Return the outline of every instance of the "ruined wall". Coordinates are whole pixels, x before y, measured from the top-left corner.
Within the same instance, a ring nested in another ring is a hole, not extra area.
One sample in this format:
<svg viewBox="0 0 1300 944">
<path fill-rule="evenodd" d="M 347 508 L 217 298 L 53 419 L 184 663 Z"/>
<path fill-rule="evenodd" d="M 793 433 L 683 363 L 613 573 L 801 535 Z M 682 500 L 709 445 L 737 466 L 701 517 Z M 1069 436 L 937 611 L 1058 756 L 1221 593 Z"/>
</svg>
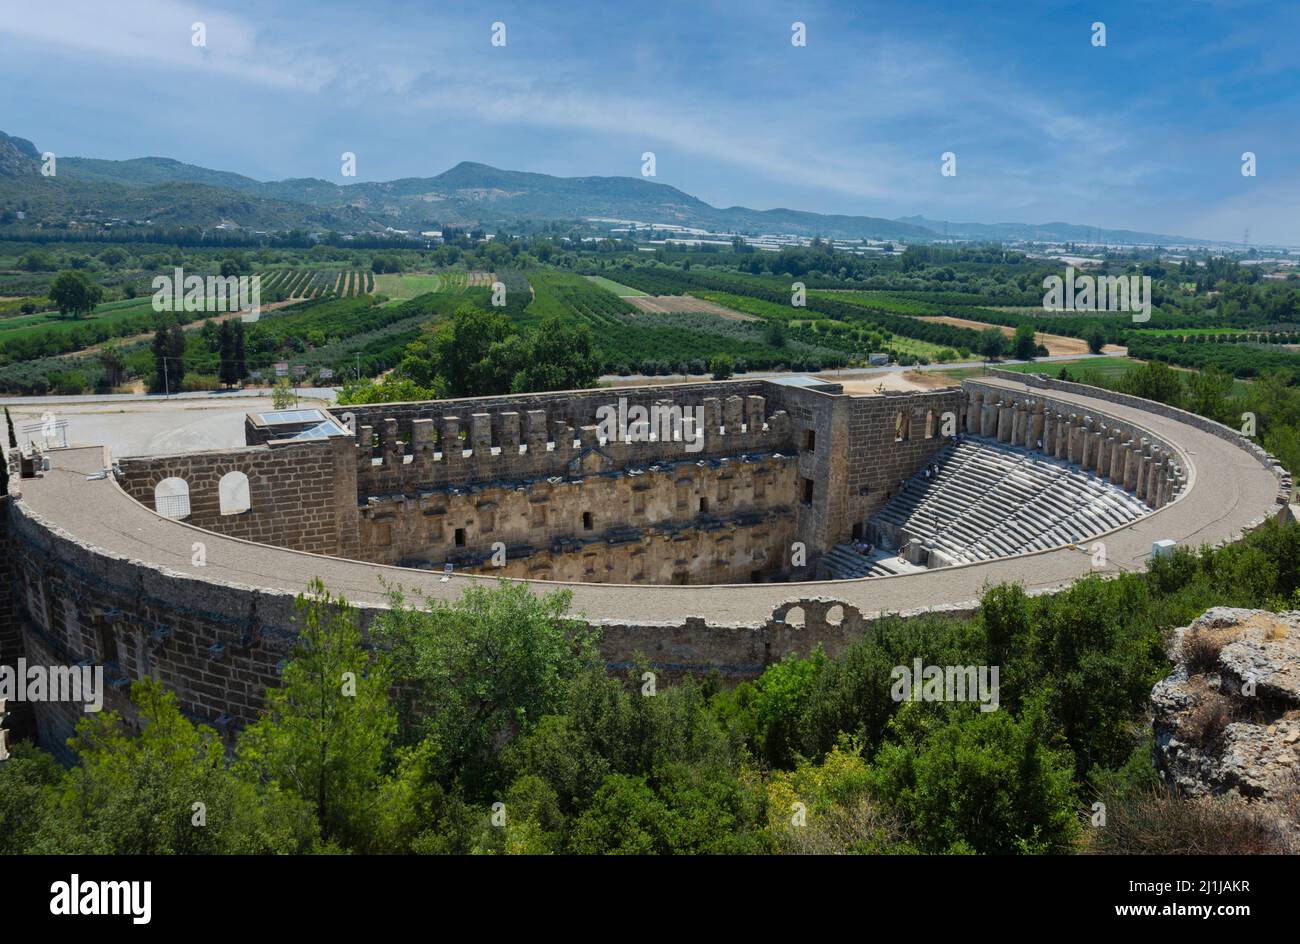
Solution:
<svg viewBox="0 0 1300 944">
<path fill-rule="evenodd" d="M 416 494 L 371 496 L 360 511 L 359 544 L 362 559 L 408 566 L 439 566 L 448 561 L 459 569 L 486 564 L 500 545 L 505 545 L 506 575 L 616 582 L 727 582 L 750 579 L 753 571 L 774 574 L 782 562 L 771 550 L 794 540 L 790 506 L 795 498 L 796 466 L 793 456 L 747 454 L 742 457 L 654 464 L 646 467 L 613 468 L 584 475 L 420 489 Z"/>
<path fill-rule="evenodd" d="M 16 667 L 19 659 L 27 655 L 19 620 L 17 590 L 20 571 L 15 558 L 14 543 L 10 534 L 10 505 L 12 500 L 8 494 L 0 495 L 0 666 Z M 2 724 L 12 740 L 30 733 L 34 725 L 34 718 L 27 706 L 17 702 L 10 702 L 6 709 L 7 717 Z M 3 735 L 0 735 L 0 747 L 3 747 Z M 7 461 L 7 457 L 0 455 L 0 461 Z"/>
<path fill-rule="evenodd" d="M 598 409 L 625 397 L 631 405 L 647 406 L 658 401 L 668 401 L 679 406 L 701 406 L 705 398 L 745 397 L 756 394 L 772 397 L 774 385 L 758 380 L 729 381 L 594 389 L 384 404 L 372 404 L 336 407 L 332 411 L 334 416 L 357 431 L 368 425 L 378 432 L 389 418 L 397 421 L 397 438 L 408 443 L 412 441 L 412 422 L 417 419 L 433 420 L 435 430 L 442 431 L 442 418 L 451 416 L 461 418 L 461 428 L 467 430 L 470 416 L 477 414 L 493 417 L 490 424 L 495 436 L 500 424 L 499 414 L 540 410 L 545 416 L 545 429 L 552 430 L 558 422 L 576 429 L 595 424 Z M 772 409 L 783 409 L 785 404 L 777 402 Z"/>
<path fill-rule="evenodd" d="M 832 544 L 847 540 L 852 525 L 861 522 L 884 506 L 899 489 L 900 482 L 918 472 L 957 433 L 963 430 L 961 421 L 966 395 L 959 387 L 923 393 L 891 394 L 851 399 L 848 405 L 847 447 L 841 503 L 832 511 L 838 530 Z M 953 427 L 944 435 L 945 413 L 951 416 Z"/>
<path fill-rule="evenodd" d="M 194 575 L 165 570 L 145 562 L 116 558 L 49 528 L 17 502 L 8 510 L 20 624 L 29 660 L 46 665 L 96 664 L 105 666 L 106 708 L 132 718 L 127 699 L 132 681 L 151 676 L 175 692 L 183 713 L 228 735 L 256 718 L 265 703 L 266 688 L 278 683 L 281 664 L 290 654 L 298 630 L 292 595 L 249 587 L 214 584 Z M 799 601 L 797 588 L 792 588 L 791 601 L 758 625 L 711 625 L 686 613 L 676 625 L 638 623 L 632 614 L 625 622 L 592 624 L 601 633 L 600 652 L 611 671 L 634 665 L 642 657 L 666 678 L 715 670 L 732 680 L 756 677 L 767 665 L 792 653 L 807 654 L 820 644 L 835 656 L 873 626 L 850 606 L 819 597 Z M 67 759 L 66 740 L 83 714 L 79 704 L 36 704 L 39 739 L 46 748 Z M 364 631 L 383 608 L 361 604 L 357 610 Z"/>
<path fill-rule="evenodd" d="M 350 557 L 356 556 L 356 465 L 351 440 L 338 438 L 304 443 L 280 444 L 118 460 L 116 478 L 129 495 L 155 511 L 155 488 L 164 478 L 180 478 L 188 484 L 190 515 L 183 520 L 198 527 L 234 537 L 309 552 Z M 219 495 L 221 479 L 231 473 L 241 473 L 248 478 L 249 509 L 235 514 L 223 514 Z"/>
<path fill-rule="evenodd" d="M 190 717 L 229 731 L 233 723 L 253 720 L 264 704 L 266 686 L 278 683 L 279 667 L 295 637 L 291 595 L 211 584 L 197 577 L 112 557 L 45 528 L 25 513 L 19 501 L 8 515 L 13 539 L 19 618 L 29 662 L 45 665 L 103 664 L 106 690 L 105 709 L 128 712 L 129 683 L 147 676 L 158 679 L 176 694 L 183 711 Z M 42 703 L 35 706 L 41 745 L 67 759 L 66 740 L 83 714 L 81 704 Z"/>
<path fill-rule="evenodd" d="M 361 497 L 433 487 L 601 472 L 664 461 L 699 460 L 747 453 L 789 450 L 791 429 L 785 412 L 768 410 L 766 397 L 756 394 L 698 398 L 703 423 L 685 423 L 675 439 L 625 442 L 603 440 L 595 423 L 595 407 L 616 404 L 621 391 L 613 391 L 600 399 L 591 398 L 592 418 L 576 426 L 568 420 L 552 418 L 532 396 L 517 397 L 502 408 L 487 410 L 477 401 L 438 401 L 429 405 L 431 416 L 393 411 L 399 415 L 341 414 L 339 419 L 355 424 L 357 489 Z M 682 400 L 661 398 L 664 406 L 683 407 Z M 451 409 L 456 404 L 476 412 Z"/>
</svg>

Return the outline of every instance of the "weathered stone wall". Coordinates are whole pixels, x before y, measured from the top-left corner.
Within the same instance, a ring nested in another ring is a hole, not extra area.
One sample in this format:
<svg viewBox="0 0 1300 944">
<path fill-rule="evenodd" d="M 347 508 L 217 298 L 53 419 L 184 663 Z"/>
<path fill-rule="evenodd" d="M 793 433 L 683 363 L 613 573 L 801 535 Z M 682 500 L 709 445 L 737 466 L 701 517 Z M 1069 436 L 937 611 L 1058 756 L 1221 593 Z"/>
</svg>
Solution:
<svg viewBox="0 0 1300 944">
<path fill-rule="evenodd" d="M 50 666 L 84 662 L 105 666 L 106 708 L 132 717 L 127 700 L 130 682 L 152 676 L 176 693 L 180 708 L 190 717 L 230 734 L 255 718 L 264 705 L 266 687 L 277 684 L 281 663 L 288 657 L 298 631 L 292 595 L 257 588 L 210 583 L 194 575 L 164 570 L 145 562 L 114 557 L 46 526 L 17 503 L 8 510 L 20 621 L 29 660 Z M 844 603 L 819 597 L 801 598 L 793 587 L 790 602 L 758 625 L 718 625 L 684 614 L 681 624 L 667 625 L 626 622 L 592 624 L 601 634 L 600 651 L 611 671 L 629 667 L 643 657 L 651 669 L 667 677 L 716 670 L 731 681 L 755 677 L 769 664 L 792 653 L 807 654 L 820 643 L 834 656 L 871 628 L 872 622 Z M 49 749 L 67 758 L 66 742 L 82 713 L 79 704 L 37 704 L 39 740 Z M 382 608 L 361 604 L 357 609 L 364 630 Z M 899 614 L 902 619 L 924 615 L 920 612 Z"/>
<path fill-rule="evenodd" d="M 132 497 L 155 510 L 155 487 L 166 478 L 179 478 L 188 483 L 190 514 L 185 520 L 192 525 L 235 537 L 308 552 L 355 557 L 357 525 L 356 465 L 351 440 L 338 438 L 307 443 L 254 446 L 237 449 L 122 459 L 117 462 L 117 480 Z M 221 479 L 234 472 L 247 476 L 250 508 L 236 514 L 223 514 L 219 495 Z"/>
<path fill-rule="evenodd" d="M 855 398 L 848 402 L 847 447 L 843 471 L 842 499 L 827 512 L 838 528 L 829 541 L 832 545 L 846 540 L 853 525 L 862 522 L 886 504 L 898 490 L 901 482 L 917 472 L 957 433 L 963 431 L 962 418 L 966 395 L 960 388 L 950 388 L 924 393 L 901 394 L 889 393 L 879 396 Z M 945 415 L 951 418 L 952 426 L 945 437 Z"/>
<path fill-rule="evenodd" d="M 235 721 L 253 720 L 264 704 L 266 686 L 277 684 L 279 667 L 295 637 L 291 595 L 213 584 L 191 575 L 168 571 L 139 562 L 114 558 L 46 528 L 23 513 L 21 501 L 8 514 L 12 532 L 19 614 L 29 662 L 45 665 L 73 665 L 83 662 L 103 666 L 106 688 L 105 709 L 126 711 L 130 681 L 153 676 L 174 692 L 187 715 L 226 730 Z M 66 757 L 66 741 L 83 712 L 80 704 L 42 703 L 35 706 L 40 743 Z"/>
<path fill-rule="evenodd" d="M 451 563 L 458 569 L 483 567 L 506 576 L 610 582 L 689 583 L 750 581 L 757 573 L 769 577 L 783 570 L 780 549 L 792 543 L 796 463 L 792 456 L 747 454 L 742 457 L 654 464 L 644 468 L 615 468 L 579 476 L 421 489 L 414 495 L 372 495 L 361 509 L 359 527 L 360 558 L 383 563 L 429 567 Z"/>
<path fill-rule="evenodd" d="M 533 396 L 515 398 L 504 408 L 484 409 L 479 401 L 437 401 L 428 411 L 439 415 L 391 415 L 355 414 L 345 421 L 355 425 L 357 485 L 361 497 L 432 487 L 592 473 L 672 461 L 694 461 L 753 452 L 790 451 L 790 425 L 785 411 L 769 411 L 765 396 L 754 394 L 721 397 L 698 397 L 702 423 L 684 422 L 675 439 L 626 442 L 603 439 L 594 415 L 577 426 L 567 419 L 552 419 Z M 619 390 L 588 404 L 592 406 L 618 405 Z M 660 398 L 663 407 L 694 407 L 681 398 Z M 474 412 L 454 412 L 454 403 Z"/>
<path fill-rule="evenodd" d="M 8 494 L 0 495 L 0 666 L 16 667 L 18 660 L 27 655 L 18 615 L 17 584 L 20 572 L 15 558 L 14 543 L 10 535 L 10 505 L 12 500 Z M 6 710 L 7 717 L 2 724 L 14 739 L 29 733 L 34 721 L 32 714 L 24 704 L 10 701 Z M 7 457 L 0 453 L 0 461 L 7 461 Z M 3 747 L 3 735 L 0 735 L 0 747 Z"/>
<path fill-rule="evenodd" d="M 367 425 L 378 433 L 389 418 L 397 421 L 397 438 L 406 443 L 412 442 L 412 422 L 418 419 L 431 420 L 441 436 L 444 416 L 461 419 L 461 431 L 468 431 L 470 417 L 476 414 L 488 416 L 494 437 L 498 435 L 501 414 L 540 411 L 545 414 L 545 428 L 551 432 L 559 422 L 575 429 L 595 424 L 598 409 L 625 397 L 629 405 L 649 406 L 662 400 L 678 406 L 702 406 L 705 398 L 746 397 L 750 395 L 774 396 L 774 386 L 758 379 L 598 389 L 384 404 L 372 404 L 336 407 L 332 412 L 335 417 L 356 431 Z M 784 409 L 784 403 L 777 402 L 773 409 Z"/>
</svg>

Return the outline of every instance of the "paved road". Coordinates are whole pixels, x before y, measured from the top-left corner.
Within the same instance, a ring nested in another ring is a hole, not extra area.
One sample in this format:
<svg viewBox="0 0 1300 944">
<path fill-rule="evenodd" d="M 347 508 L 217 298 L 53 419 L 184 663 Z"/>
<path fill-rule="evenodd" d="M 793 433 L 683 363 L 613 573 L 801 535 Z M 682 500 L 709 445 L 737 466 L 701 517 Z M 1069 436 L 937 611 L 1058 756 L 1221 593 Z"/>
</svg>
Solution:
<svg viewBox="0 0 1300 944">
<path fill-rule="evenodd" d="M 300 593 L 312 577 L 320 576 L 328 587 L 359 603 L 383 604 L 382 580 L 419 590 L 435 600 L 458 596 L 467 580 L 495 580 L 461 575 L 444 584 L 432 573 L 306 554 L 223 537 L 159 516 L 128 497 L 111 478 L 89 481 L 86 476 L 102 467 L 102 449 L 82 448 L 51 453 L 53 469 L 41 479 L 21 481 L 23 507 L 82 541 L 127 559 L 136 559 L 218 583 L 271 588 Z M 800 597 L 825 596 L 853 604 L 867 615 L 973 603 L 988 582 L 1021 582 L 1029 591 L 1057 587 L 1092 571 L 1090 554 L 1072 547 L 914 575 L 822 583 L 715 586 L 634 586 L 571 584 L 574 610 L 595 622 L 680 625 L 686 615 L 702 616 L 714 625 L 761 625 L 779 604 Z M 1181 446 L 1188 460 L 1189 484 L 1180 500 L 1106 537 L 1107 572 L 1143 569 L 1153 541 L 1168 538 L 1190 547 L 1235 539 L 1246 526 L 1277 510 L 1277 480 L 1246 451 L 1199 429 L 1148 412 L 1057 390 L 1051 396 L 1078 404 L 1082 412 L 1109 414 L 1144 427 Z M 190 565 L 192 542 L 201 538 L 208 547 L 208 566 L 198 573 Z M 990 384 L 1020 391 L 1023 384 L 989 379 Z"/>
</svg>

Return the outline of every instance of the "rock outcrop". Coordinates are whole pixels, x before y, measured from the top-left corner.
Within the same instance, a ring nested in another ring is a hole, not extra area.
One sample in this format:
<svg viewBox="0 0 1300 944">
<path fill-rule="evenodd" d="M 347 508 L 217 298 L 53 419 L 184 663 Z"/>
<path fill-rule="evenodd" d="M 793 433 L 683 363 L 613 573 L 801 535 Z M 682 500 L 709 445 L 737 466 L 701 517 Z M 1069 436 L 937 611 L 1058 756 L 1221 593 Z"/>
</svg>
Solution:
<svg viewBox="0 0 1300 944">
<path fill-rule="evenodd" d="M 1177 664 L 1173 673 L 1155 686 L 1152 692 L 1155 763 L 1164 781 L 1188 797 L 1234 794 L 1247 799 L 1284 800 L 1300 791 L 1300 611 L 1278 613 L 1216 606 L 1189 625 L 1176 630 L 1171 653 Z"/>
</svg>

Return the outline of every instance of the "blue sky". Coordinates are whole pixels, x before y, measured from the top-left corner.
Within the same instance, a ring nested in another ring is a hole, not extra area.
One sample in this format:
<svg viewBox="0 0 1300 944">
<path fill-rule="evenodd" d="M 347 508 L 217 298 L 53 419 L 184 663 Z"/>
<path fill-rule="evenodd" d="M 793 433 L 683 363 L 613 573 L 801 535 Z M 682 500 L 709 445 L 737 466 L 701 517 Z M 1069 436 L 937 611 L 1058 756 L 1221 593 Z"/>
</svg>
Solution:
<svg viewBox="0 0 1300 944">
<path fill-rule="evenodd" d="M 115 158 L 160 155 L 267 179 L 308 176 L 339 180 L 340 153 L 356 152 L 358 180 L 434 175 L 463 160 L 567 176 L 639 174 L 641 153 L 656 152 L 657 178 L 717 205 L 997 222 L 1058 220 L 1222 239 L 1300 244 L 1300 5 L 1244 2 L 998 3 L 635 2 L 630 0 L 496 2 L 91 0 L 0 1 L 0 129 L 60 154 Z M 957 177 L 940 176 L 940 154 L 957 154 Z M 1241 176 L 1241 152 L 1257 154 L 1258 176 Z M 807 23 L 807 46 L 791 46 L 791 22 Z M 489 44 L 493 21 L 506 23 L 506 47 Z M 206 23 L 206 49 L 191 44 L 191 23 Z M 1094 21 L 1106 23 L 1106 48 L 1089 43 Z"/>
</svg>

